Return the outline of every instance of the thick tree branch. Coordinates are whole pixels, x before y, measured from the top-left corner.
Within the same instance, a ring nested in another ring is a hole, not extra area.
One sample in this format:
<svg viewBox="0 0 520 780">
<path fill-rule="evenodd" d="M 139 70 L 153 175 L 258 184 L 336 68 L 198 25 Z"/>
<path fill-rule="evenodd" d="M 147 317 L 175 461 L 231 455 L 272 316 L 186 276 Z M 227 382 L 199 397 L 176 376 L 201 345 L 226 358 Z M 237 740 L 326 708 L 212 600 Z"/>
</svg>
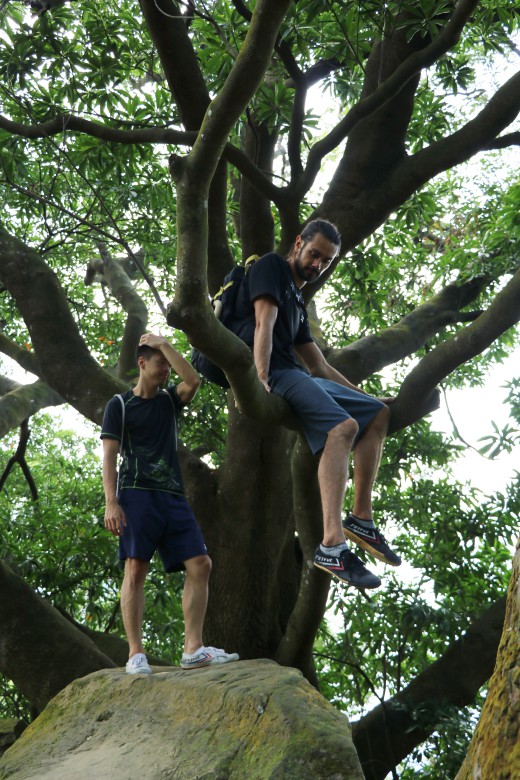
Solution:
<svg viewBox="0 0 520 780">
<path fill-rule="evenodd" d="M 147 307 L 135 290 L 128 275 L 120 263 L 113 259 L 108 252 L 105 245 L 100 244 L 101 261 L 92 264 L 94 269 L 100 273 L 113 295 L 127 314 L 123 336 L 121 343 L 120 354 L 118 365 L 118 377 L 127 382 L 131 377 L 135 376 L 136 368 L 135 349 L 141 335 L 145 333 L 148 317 Z"/>
<path fill-rule="evenodd" d="M 21 387 L 20 383 L 13 380 L 12 379 L 2 375 L 0 375 L 0 397 L 12 391 L 16 390 Z"/>
<path fill-rule="evenodd" d="M 247 178 L 243 176 L 240 183 L 239 210 L 240 220 L 239 231 L 243 255 L 244 259 L 254 254 L 262 255 L 272 250 L 275 240 L 275 228 L 272 210 L 272 203 L 269 198 L 263 196 Z M 272 173 L 275 148 L 278 136 L 277 131 L 271 131 L 265 123 L 258 122 L 255 117 L 250 115 L 249 120 L 242 133 L 242 149 L 249 158 L 255 161 L 259 168 L 267 174 Z"/>
<path fill-rule="evenodd" d="M 46 407 L 64 404 L 64 399 L 43 381 L 39 380 L 31 384 L 25 385 L 18 385 L 14 388 L 0 397 L 0 439 L 11 430 L 29 417 Z"/>
<path fill-rule="evenodd" d="M 33 124 L 28 124 L 11 120 L 4 116 L 0 115 L 0 128 L 15 135 L 32 140 L 50 137 L 68 132 L 78 132 L 107 142 L 125 145 L 152 144 L 170 144 L 191 146 L 197 136 L 197 131 L 183 131 L 170 128 L 151 127 L 135 129 L 125 129 L 104 124 L 71 114 L 61 114 L 44 122 Z"/>
<path fill-rule="evenodd" d="M 307 86 L 305 78 L 301 77 L 296 80 L 293 105 L 288 142 L 287 152 L 291 170 L 291 180 L 297 180 L 303 172 L 303 166 L 301 154 L 301 147 L 303 128 L 303 124 L 305 116 L 305 105 L 307 93 Z"/>
<path fill-rule="evenodd" d="M 366 716 L 352 724 L 353 738 L 367 780 L 382 780 L 416 747 L 431 735 L 437 726 L 440 708 L 460 708 L 471 704 L 479 690 L 493 672 L 504 619 L 506 598 L 490 606 L 469 628 L 463 637 L 452 644 L 441 658 L 432 664 L 414 679 L 412 683 L 391 699 L 376 707 Z M 416 717 L 419 710 L 422 717 Z"/>
<path fill-rule="evenodd" d="M 0 671 L 13 681 L 19 691 L 28 698 L 32 706 L 41 711 L 52 697 L 73 680 L 97 670 L 116 666 L 114 662 L 98 650 L 91 640 L 82 634 L 47 602 L 33 592 L 29 586 L 4 563 L 0 560 Z M 33 662 L 38 657 L 38 664 Z"/>
<path fill-rule="evenodd" d="M 520 110 L 520 71 L 503 84 L 479 114 L 458 131 L 429 146 L 401 162 L 371 196 L 377 204 L 386 201 L 385 214 L 389 213 L 420 187 L 436 175 L 469 159 L 479 152 L 495 148 L 503 148 L 496 137 L 517 117 Z"/>
<path fill-rule="evenodd" d="M 109 397 L 125 387 L 100 367 L 92 357 L 70 312 L 65 295 L 55 274 L 35 252 L 0 228 L 0 280 L 11 293 L 28 328 L 43 375 L 48 384 L 66 400 L 89 419 L 100 424 L 105 404 Z M 63 365 L 76 367 L 74 371 L 63 371 Z"/>
<path fill-rule="evenodd" d="M 446 326 L 455 324 L 461 321 L 461 310 L 475 300 L 490 281 L 484 277 L 478 277 L 466 282 L 449 285 L 395 324 L 378 334 L 362 337 L 348 346 L 338 351 L 327 351 L 327 358 L 335 367 L 356 384 L 362 381 L 386 366 L 391 365 L 412 354 L 422 347 L 433 337 L 443 330 Z M 475 320 L 473 311 L 469 319 Z"/>
<path fill-rule="evenodd" d="M 331 577 L 313 567 L 313 558 L 316 547 L 322 536 L 322 510 L 317 475 L 317 458 L 313 456 L 304 440 L 300 436 L 293 450 L 292 461 L 293 493 L 294 512 L 298 537 L 303 557 L 302 567 L 298 597 L 283 637 L 276 651 L 275 660 L 282 665 L 294 666 L 302 671 L 312 684 L 318 685 L 312 657 L 314 640 L 325 611 Z"/>
<path fill-rule="evenodd" d="M 258 408 L 261 414 L 270 406 L 280 411 L 283 405 L 276 403 L 281 399 L 267 398 L 257 379 L 250 352 L 247 347 L 216 320 L 208 301 L 206 272 L 208 239 L 207 196 L 211 180 L 227 140 L 230 131 L 254 93 L 268 64 L 279 27 L 289 5 L 289 0 L 258 0 L 245 42 L 223 87 L 208 109 L 199 136 L 187 159 L 172 159 L 171 170 L 177 185 L 178 200 L 177 207 L 179 250 L 177 259 L 178 281 L 176 298 L 169 308 L 168 323 L 184 330 L 195 347 L 202 349 L 209 358 L 220 363 L 228 375 L 239 404 L 245 413 Z"/>
<path fill-rule="evenodd" d="M 428 399 L 442 380 L 474 356 L 480 354 L 505 332 L 520 321 L 520 268 L 502 291 L 498 293 L 488 309 L 469 325 L 428 353 L 406 378 L 401 386 L 398 396 L 392 407 L 392 416 L 390 433 L 405 427 L 415 420 L 418 399 Z"/>
<path fill-rule="evenodd" d="M 178 452 L 187 496 L 191 506 L 199 506 L 202 501 L 207 508 L 209 503 L 214 500 L 218 484 L 218 472 L 212 469 L 184 445 L 180 444 Z"/>
<path fill-rule="evenodd" d="M 307 89 L 327 77 L 332 72 L 341 68 L 343 64 L 335 57 L 320 60 L 301 73 L 306 85 Z M 295 82 L 293 78 L 288 78 L 285 82 L 287 86 L 293 87 L 295 86 Z"/>
<path fill-rule="evenodd" d="M 319 172 L 323 158 L 340 144 L 360 120 L 372 114 L 392 98 L 396 96 L 407 83 L 423 69 L 431 66 L 444 54 L 456 45 L 464 28 L 479 0 L 459 0 L 450 19 L 434 41 L 420 51 L 415 52 L 396 68 L 393 73 L 378 86 L 372 94 L 362 99 L 348 111 L 346 115 L 326 137 L 314 145 L 309 154 L 305 170 L 297 183 L 293 185 L 300 199 L 308 192 Z"/>
<path fill-rule="evenodd" d="M 7 338 L 4 334 L 0 332 L 0 351 L 18 363 L 24 370 L 37 376 L 41 376 L 41 368 L 34 353 L 25 348 L 21 347 L 16 343 Z"/>
<path fill-rule="evenodd" d="M 481 150 L 483 151 L 503 149 L 512 146 L 520 146 L 520 131 L 518 132 L 513 132 L 503 135 L 488 143 L 483 145 Z"/>
<path fill-rule="evenodd" d="M 159 56 L 171 92 L 179 109 L 182 121 L 187 130 L 198 130 L 211 100 L 198 62 L 184 17 L 180 13 L 179 4 L 173 0 L 140 0 L 142 10 L 150 34 Z"/>
</svg>

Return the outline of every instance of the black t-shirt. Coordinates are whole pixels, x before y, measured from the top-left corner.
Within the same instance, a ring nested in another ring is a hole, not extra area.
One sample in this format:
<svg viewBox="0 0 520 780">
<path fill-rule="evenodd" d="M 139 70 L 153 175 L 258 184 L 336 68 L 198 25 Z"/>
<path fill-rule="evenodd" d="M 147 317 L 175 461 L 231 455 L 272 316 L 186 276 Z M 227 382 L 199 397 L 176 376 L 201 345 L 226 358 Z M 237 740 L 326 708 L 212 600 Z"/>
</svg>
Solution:
<svg viewBox="0 0 520 780">
<path fill-rule="evenodd" d="M 289 263 L 277 253 L 268 253 L 258 260 L 247 273 L 240 287 L 236 303 L 236 320 L 231 328 L 241 338 L 252 347 L 254 341 L 255 319 L 253 302 L 259 297 L 268 296 L 273 299 L 278 307 L 278 312 L 273 331 L 273 346 L 270 364 L 270 371 L 289 368 L 304 370 L 295 353 L 294 346 L 312 342 L 307 314 L 304 307 L 303 296 L 293 281 Z"/>
<path fill-rule="evenodd" d="M 159 391 L 155 398 L 147 399 L 137 396 L 130 390 L 122 394 L 125 406 L 123 442 L 123 457 L 119 472 L 119 490 L 131 488 L 158 490 L 183 495 L 184 491 L 177 452 L 177 414 L 184 405 L 178 396 L 175 386 Z M 120 441 L 123 425 L 121 400 L 115 395 L 108 403 L 105 410 L 101 433 L 101 438 L 111 438 Z"/>
</svg>

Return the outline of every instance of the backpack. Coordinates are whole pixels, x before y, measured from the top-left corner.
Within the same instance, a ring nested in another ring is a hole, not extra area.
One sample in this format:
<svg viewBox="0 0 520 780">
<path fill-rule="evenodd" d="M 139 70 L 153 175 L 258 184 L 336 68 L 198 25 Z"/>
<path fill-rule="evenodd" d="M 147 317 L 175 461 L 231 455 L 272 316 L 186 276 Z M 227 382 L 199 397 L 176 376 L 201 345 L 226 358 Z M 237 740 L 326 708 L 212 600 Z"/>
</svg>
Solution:
<svg viewBox="0 0 520 780">
<path fill-rule="evenodd" d="M 222 285 L 211 301 L 215 314 L 224 326 L 233 331 L 232 324 L 234 319 L 236 302 L 240 286 L 247 272 L 258 259 L 259 255 L 251 255 L 242 266 L 235 266 L 225 277 Z M 191 356 L 191 363 L 203 377 L 225 389 L 231 387 L 222 369 L 212 362 L 200 350 L 194 349 Z"/>
</svg>

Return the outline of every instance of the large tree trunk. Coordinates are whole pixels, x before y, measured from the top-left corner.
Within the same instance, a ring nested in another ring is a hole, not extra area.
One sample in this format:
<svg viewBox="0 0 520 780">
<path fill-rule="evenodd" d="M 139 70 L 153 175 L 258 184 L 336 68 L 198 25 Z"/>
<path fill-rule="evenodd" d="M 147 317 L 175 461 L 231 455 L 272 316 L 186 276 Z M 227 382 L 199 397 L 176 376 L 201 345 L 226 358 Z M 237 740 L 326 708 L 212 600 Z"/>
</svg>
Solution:
<svg viewBox="0 0 520 780">
<path fill-rule="evenodd" d="M 47 702 L 74 679 L 104 668 L 117 666 L 110 658 L 98 649 L 94 643 L 48 603 L 34 592 L 29 586 L 4 563 L 0 560 L 0 671 L 13 681 L 20 692 L 27 697 L 32 707 L 41 712 Z"/>
<path fill-rule="evenodd" d="M 205 623 L 205 640 L 240 653 L 242 658 L 273 657 L 282 636 L 295 601 L 298 585 L 297 555 L 295 545 L 290 466 L 290 452 L 294 435 L 284 428 L 251 421 L 231 405 L 229 412 L 227 451 L 225 462 L 218 471 L 204 474 L 196 463 L 183 463 L 187 494 L 203 530 L 213 563 L 208 611 Z"/>
<path fill-rule="evenodd" d="M 513 571 L 508 591 L 506 615 L 494 672 L 489 684 L 489 691 L 474 735 L 465 760 L 455 780 L 495 780 L 499 778 L 520 778 L 520 636 L 519 632 L 520 620 L 520 539 L 518 540 L 513 566 Z"/>
</svg>

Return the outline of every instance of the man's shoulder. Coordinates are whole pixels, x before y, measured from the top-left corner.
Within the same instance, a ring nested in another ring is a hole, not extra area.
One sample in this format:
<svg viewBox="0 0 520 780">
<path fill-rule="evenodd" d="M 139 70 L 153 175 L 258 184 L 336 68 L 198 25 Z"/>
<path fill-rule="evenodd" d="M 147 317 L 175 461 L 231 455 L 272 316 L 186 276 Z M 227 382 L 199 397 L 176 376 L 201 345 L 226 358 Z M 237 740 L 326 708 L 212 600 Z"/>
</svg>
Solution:
<svg viewBox="0 0 520 780">
<path fill-rule="evenodd" d="M 248 274 L 254 285 L 259 281 L 266 282 L 269 280 L 279 285 L 290 281 L 291 277 L 290 267 L 285 258 L 275 252 L 271 252 L 264 255 L 253 265 Z"/>
<path fill-rule="evenodd" d="M 131 399 L 135 397 L 132 390 L 127 390 L 116 394 L 111 397 L 106 404 L 106 408 L 121 407 L 121 398 L 126 406 Z"/>
<path fill-rule="evenodd" d="M 275 252 L 269 252 L 260 257 L 253 266 L 251 270 L 256 270 L 259 268 L 269 267 L 270 268 L 281 268 L 288 267 L 287 260 L 279 254 Z"/>
</svg>

